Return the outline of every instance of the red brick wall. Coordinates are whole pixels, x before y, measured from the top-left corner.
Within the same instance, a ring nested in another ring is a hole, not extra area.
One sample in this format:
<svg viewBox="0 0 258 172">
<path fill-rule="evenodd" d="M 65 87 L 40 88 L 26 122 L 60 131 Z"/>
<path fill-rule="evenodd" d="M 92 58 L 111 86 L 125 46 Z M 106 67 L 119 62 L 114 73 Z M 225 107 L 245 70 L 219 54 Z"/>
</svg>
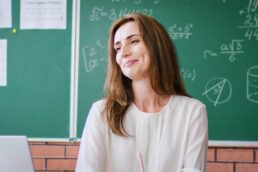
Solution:
<svg viewBox="0 0 258 172">
<path fill-rule="evenodd" d="M 61 171 L 66 172 L 70 171 L 74 171 L 79 148 L 79 143 L 57 142 L 30 142 L 30 147 L 33 159 L 34 166 L 38 172 L 49 171 Z M 210 147 L 208 151 L 207 166 L 207 172 L 258 172 L 258 148 L 240 148 L 218 147 Z"/>
<path fill-rule="evenodd" d="M 55 172 L 60 171 L 74 171 L 76 164 L 77 156 L 79 148 L 79 143 L 59 142 L 30 142 L 30 148 L 33 160 L 34 166 L 36 171 L 40 172 L 47 171 L 51 171 Z"/>
<path fill-rule="evenodd" d="M 238 148 L 218 147 L 210 147 L 208 153 L 207 172 L 258 172 L 258 148 Z"/>
</svg>

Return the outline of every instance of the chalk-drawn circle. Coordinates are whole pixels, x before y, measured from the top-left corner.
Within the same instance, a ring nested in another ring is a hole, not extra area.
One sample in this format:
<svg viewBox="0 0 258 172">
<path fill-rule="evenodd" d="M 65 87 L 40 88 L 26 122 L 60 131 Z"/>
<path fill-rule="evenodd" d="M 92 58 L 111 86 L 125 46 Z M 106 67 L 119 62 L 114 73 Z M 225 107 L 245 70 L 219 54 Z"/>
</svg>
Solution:
<svg viewBox="0 0 258 172">
<path fill-rule="evenodd" d="M 203 94 L 201 95 L 205 95 L 210 102 L 214 103 L 214 106 L 218 105 L 216 104 L 221 104 L 225 103 L 230 100 L 232 93 L 232 87 L 230 82 L 228 79 L 221 77 L 215 77 L 208 81 L 205 87 L 205 90 Z"/>
</svg>

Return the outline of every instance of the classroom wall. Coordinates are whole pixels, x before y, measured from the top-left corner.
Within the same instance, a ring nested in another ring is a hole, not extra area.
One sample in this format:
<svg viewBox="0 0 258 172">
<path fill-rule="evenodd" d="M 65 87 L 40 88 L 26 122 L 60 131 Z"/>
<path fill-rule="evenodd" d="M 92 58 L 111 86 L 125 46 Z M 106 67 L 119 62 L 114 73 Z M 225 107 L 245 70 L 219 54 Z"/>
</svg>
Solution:
<svg viewBox="0 0 258 172">
<path fill-rule="evenodd" d="M 73 143 L 65 142 L 30 142 L 30 147 L 32 155 L 35 168 L 37 172 L 50 171 L 48 172 L 59 171 L 63 171 L 67 172 L 70 171 L 74 171 L 76 164 L 79 147 L 80 143 L 78 142 Z M 206 172 L 258 172 L 258 148 L 252 147 L 209 147 L 207 158 L 207 168 Z"/>
</svg>

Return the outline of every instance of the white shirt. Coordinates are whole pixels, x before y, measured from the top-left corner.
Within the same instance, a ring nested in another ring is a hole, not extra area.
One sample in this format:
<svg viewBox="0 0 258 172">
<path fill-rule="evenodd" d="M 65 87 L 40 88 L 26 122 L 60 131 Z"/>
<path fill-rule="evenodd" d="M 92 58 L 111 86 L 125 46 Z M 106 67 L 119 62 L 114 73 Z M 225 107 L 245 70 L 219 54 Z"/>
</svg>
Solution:
<svg viewBox="0 0 258 172">
<path fill-rule="evenodd" d="M 206 164 L 206 156 L 208 144 L 208 136 L 207 115 L 205 105 L 195 99 L 182 96 L 171 96 L 168 102 L 159 113 L 148 113 L 140 111 L 133 103 L 127 110 L 124 120 L 124 125 L 126 132 L 131 136 L 127 137 L 123 137 L 113 134 L 104 120 L 101 113 L 104 107 L 104 99 L 93 104 L 88 116 L 81 140 L 80 148 L 76 168 L 76 172 L 142 172 L 140 166 L 138 155 L 141 154 L 145 172 L 204 172 Z"/>
</svg>

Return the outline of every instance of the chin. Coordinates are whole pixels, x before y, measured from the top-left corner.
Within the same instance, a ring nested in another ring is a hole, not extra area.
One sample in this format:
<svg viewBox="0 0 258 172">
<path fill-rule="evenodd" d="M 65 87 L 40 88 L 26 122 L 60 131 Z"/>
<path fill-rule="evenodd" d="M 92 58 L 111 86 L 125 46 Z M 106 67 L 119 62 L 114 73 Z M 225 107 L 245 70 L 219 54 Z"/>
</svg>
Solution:
<svg viewBox="0 0 258 172">
<path fill-rule="evenodd" d="M 129 79 L 133 80 L 133 77 L 130 75 L 125 75 L 125 77 L 127 77 Z"/>
<path fill-rule="evenodd" d="M 122 74 L 124 75 L 124 76 L 132 80 L 133 80 L 134 76 L 133 74 L 126 72 Z"/>
</svg>

